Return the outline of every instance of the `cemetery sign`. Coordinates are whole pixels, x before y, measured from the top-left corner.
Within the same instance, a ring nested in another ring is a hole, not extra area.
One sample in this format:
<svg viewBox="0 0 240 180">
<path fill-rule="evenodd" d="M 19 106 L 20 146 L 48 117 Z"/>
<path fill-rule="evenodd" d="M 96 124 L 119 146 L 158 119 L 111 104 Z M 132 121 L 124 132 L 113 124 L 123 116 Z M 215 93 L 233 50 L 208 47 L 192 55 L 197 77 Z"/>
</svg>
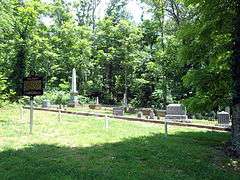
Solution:
<svg viewBox="0 0 240 180">
<path fill-rule="evenodd" d="M 23 95 L 28 96 L 35 97 L 33 96 L 43 95 L 43 77 L 37 76 L 28 76 L 30 77 L 25 77 L 23 80 Z"/>
</svg>

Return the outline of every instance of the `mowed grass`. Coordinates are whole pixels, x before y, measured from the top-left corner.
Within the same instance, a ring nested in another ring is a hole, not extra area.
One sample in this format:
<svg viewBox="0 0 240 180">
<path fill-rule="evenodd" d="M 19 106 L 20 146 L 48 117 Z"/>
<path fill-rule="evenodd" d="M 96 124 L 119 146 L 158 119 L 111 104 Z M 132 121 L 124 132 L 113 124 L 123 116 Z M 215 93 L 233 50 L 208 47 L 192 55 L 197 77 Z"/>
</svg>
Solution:
<svg viewBox="0 0 240 180">
<path fill-rule="evenodd" d="M 186 128 L 173 126 L 169 126 L 169 136 L 164 138 L 164 126 L 148 123 L 130 122 L 110 119 L 109 128 L 105 130 L 103 118 L 97 118 L 67 115 L 62 114 L 62 119 L 59 123 L 57 113 L 52 113 L 40 111 L 35 111 L 33 131 L 33 135 L 29 135 L 29 111 L 25 109 L 24 120 L 20 119 L 19 107 L 12 106 L 0 110 L 0 179 L 110 179 L 117 179 L 121 180 L 126 179 L 240 179 L 239 164 L 238 160 L 231 159 L 224 155 L 222 148 L 223 144 L 229 139 L 230 134 L 221 132 L 213 132 L 192 128 Z"/>
</svg>

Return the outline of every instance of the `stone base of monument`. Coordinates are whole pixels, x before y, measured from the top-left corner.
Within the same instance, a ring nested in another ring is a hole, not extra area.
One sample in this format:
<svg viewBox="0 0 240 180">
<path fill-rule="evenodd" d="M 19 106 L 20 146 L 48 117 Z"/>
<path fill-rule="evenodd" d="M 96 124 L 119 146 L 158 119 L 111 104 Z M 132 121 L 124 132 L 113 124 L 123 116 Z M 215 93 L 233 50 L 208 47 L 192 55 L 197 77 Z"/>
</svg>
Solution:
<svg viewBox="0 0 240 180">
<path fill-rule="evenodd" d="M 100 110 L 101 109 L 101 105 L 99 104 L 90 104 L 89 107 L 89 109 L 96 110 Z"/>
<path fill-rule="evenodd" d="M 188 119 L 187 115 L 166 115 L 165 118 L 167 121 L 177 122 L 181 122 L 190 123 L 192 122 L 191 119 Z"/>
<path fill-rule="evenodd" d="M 75 107 L 79 105 L 79 103 L 77 99 L 71 99 L 68 105 L 70 107 Z"/>
<path fill-rule="evenodd" d="M 75 107 L 79 105 L 78 97 L 77 96 L 78 92 L 77 91 L 75 92 L 71 91 L 73 92 L 70 92 L 71 98 L 70 96 L 70 101 L 68 105 L 70 107 Z"/>
</svg>

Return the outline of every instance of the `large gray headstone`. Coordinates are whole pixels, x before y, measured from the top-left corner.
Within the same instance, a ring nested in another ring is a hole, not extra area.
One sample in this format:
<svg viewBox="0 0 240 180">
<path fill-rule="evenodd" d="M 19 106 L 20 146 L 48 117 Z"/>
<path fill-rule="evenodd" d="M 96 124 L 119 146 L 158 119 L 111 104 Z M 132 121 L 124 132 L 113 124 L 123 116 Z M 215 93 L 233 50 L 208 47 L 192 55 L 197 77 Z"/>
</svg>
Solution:
<svg viewBox="0 0 240 180">
<path fill-rule="evenodd" d="M 229 126 L 230 120 L 230 114 L 228 112 L 222 111 L 223 112 L 219 112 L 217 113 L 218 125 L 223 126 Z"/>
<path fill-rule="evenodd" d="M 165 115 L 166 120 L 173 121 L 186 122 L 190 122 L 190 121 L 187 116 L 186 113 L 186 109 L 183 105 L 179 104 L 170 104 L 167 106 L 166 113 L 166 117 Z"/>
<path fill-rule="evenodd" d="M 113 115 L 118 116 L 123 116 L 124 114 L 124 108 L 122 107 L 114 107 L 113 110 Z"/>
</svg>

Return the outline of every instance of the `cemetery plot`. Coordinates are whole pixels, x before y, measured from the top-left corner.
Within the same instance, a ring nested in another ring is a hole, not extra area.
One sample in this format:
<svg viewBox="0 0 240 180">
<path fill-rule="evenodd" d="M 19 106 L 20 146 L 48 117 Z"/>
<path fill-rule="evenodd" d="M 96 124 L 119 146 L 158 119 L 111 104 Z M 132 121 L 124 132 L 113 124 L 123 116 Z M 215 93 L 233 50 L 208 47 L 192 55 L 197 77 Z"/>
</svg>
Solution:
<svg viewBox="0 0 240 180">
<path fill-rule="evenodd" d="M 165 114 L 166 116 L 166 111 L 162 110 L 154 110 L 153 112 L 155 116 L 155 117 L 151 119 L 150 116 L 151 111 L 152 110 L 144 108 L 146 109 L 140 109 L 139 111 L 135 111 L 130 113 L 128 112 L 124 112 L 124 116 L 123 117 L 137 118 L 141 119 L 158 120 L 164 120 Z M 93 108 L 89 108 L 89 105 L 82 105 L 74 108 L 68 107 L 65 108 L 65 110 L 75 112 L 83 112 L 92 113 L 109 115 L 113 115 L 113 111 L 114 107 L 107 107 L 102 105 L 100 109 L 96 108 L 92 109 Z M 218 123 L 217 119 L 215 120 L 193 119 L 191 119 L 191 123 L 194 124 L 205 125 L 214 126 L 218 125 Z"/>
<path fill-rule="evenodd" d="M 237 160 L 228 158 L 220 152 L 218 146 L 229 138 L 229 133 L 210 132 L 193 128 L 188 129 L 174 126 L 170 126 L 168 139 L 164 139 L 164 132 L 163 125 L 157 125 L 148 123 L 119 121 L 113 119 L 109 119 L 109 126 L 107 130 L 105 126 L 104 118 L 100 118 L 82 117 L 70 115 L 63 115 L 61 123 L 58 120 L 58 114 L 54 113 L 35 111 L 35 130 L 32 136 L 28 135 L 28 110 L 24 110 L 24 114 L 23 121 L 20 121 L 18 114 L 18 108 L 10 107 L 0 110 L 0 160 L 0 178 L 7 178 L 10 174 L 12 179 L 46 179 L 50 178 L 57 179 L 61 178 L 70 179 L 113 179 L 117 177 L 121 179 L 161 179 L 159 178 L 170 179 L 173 177 L 180 179 L 240 179 L 240 173 L 235 165 Z"/>
</svg>

